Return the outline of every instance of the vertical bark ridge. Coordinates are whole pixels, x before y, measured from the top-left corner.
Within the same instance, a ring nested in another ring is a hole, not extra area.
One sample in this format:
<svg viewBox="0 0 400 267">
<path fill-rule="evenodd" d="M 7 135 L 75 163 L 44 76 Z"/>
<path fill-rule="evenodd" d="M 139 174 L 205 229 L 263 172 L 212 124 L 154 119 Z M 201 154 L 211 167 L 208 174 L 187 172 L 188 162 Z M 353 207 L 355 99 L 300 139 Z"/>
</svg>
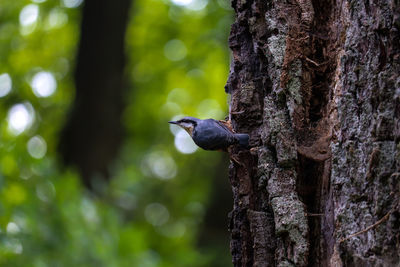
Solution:
<svg viewBox="0 0 400 267">
<path fill-rule="evenodd" d="M 340 257 L 340 262 L 345 265 L 362 265 L 366 266 L 395 265 L 400 261 L 399 236 L 400 225 L 399 198 L 399 171 L 400 167 L 399 124 L 399 92 L 400 54 L 399 23 L 400 5 L 398 1 L 339 1 L 338 5 L 342 14 L 342 20 L 346 26 L 341 35 L 342 50 L 338 55 L 338 65 L 335 86 L 336 119 L 334 127 L 334 139 L 331 145 L 332 157 L 331 182 L 334 211 L 336 249 Z M 341 242 L 340 240 L 373 224 L 389 212 L 391 214 L 388 221 L 365 233 Z"/>
</svg>

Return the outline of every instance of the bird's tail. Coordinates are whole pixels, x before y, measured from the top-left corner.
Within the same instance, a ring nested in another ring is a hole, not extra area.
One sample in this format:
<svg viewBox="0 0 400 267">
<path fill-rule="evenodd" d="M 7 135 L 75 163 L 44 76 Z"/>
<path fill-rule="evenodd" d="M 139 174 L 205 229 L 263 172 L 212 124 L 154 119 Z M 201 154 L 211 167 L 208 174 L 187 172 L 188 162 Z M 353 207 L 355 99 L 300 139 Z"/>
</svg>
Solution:
<svg viewBox="0 0 400 267">
<path fill-rule="evenodd" d="M 247 134 L 235 134 L 236 139 L 237 138 L 239 145 L 246 148 L 249 147 L 249 135 Z"/>
</svg>

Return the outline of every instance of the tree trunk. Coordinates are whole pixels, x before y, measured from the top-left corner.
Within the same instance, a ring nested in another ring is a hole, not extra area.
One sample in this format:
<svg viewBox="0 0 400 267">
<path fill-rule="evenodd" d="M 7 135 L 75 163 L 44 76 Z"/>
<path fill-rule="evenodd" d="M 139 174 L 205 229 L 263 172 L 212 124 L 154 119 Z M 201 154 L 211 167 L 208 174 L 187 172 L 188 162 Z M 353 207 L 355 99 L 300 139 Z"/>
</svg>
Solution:
<svg viewBox="0 0 400 267">
<path fill-rule="evenodd" d="M 69 117 L 61 135 L 59 149 L 65 165 L 74 165 L 80 172 L 84 185 L 91 189 L 102 183 L 97 183 L 103 180 L 108 180 L 108 169 L 110 164 L 115 157 L 122 139 L 122 129 L 121 116 L 123 109 L 123 101 L 125 85 L 123 77 L 125 62 L 124 48 L 125 40 L 125 31 L 127 24 L 131 0 L 110 1 L 106 0 L 86 0 L 83 5 L 81 28 L 81 35 L 77 57 L 75 75 L 76 95 Z"/>
<path fill-rule="evenodd" d="M 400 174 L 400 33 L 400 4 L 398 0 L 369 1 L 351 0 L 289 0 L 283 1 L 233 0 L 232 5 L 236 12 L 236 20 L 232 27 L 229 43 L 233 53 L 231 70 L 226 89 L 231 95 L 231 116 L 235 131 L 250 133 L 251 151 L 237 150 L 233 152 L 241 164 L 231 163 L 230 176 L 234 197 L 234 208 L 230 215 L 231 249 L 234 266 L 393 266 L 400 263 L 400 210 L 399 206 Z"/>
</svg>

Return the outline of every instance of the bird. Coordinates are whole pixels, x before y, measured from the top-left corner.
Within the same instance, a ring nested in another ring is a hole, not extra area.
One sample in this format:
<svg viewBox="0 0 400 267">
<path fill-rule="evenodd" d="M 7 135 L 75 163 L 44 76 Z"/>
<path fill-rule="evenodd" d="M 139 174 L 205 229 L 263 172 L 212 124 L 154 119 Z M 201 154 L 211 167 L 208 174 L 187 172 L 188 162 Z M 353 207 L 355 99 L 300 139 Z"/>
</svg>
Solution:
<svg viewBox="0 0 400 267">
<path fill-rule="evenodd" d="M 191 117 L 185 117 L 176 121 L 169 121 L 170 124 L 174 124 L 182 128 L 187 131 L 193 140 L 196 145 L 205 150 L 215 150 L 224 151 L 228 152 L 228 149 L 233 145 L 238 145 L 243 148 L 248 148 L 249 144 L 249 135 L 244 133 L 234 133 L 230 127 L 228 122 L 211 119 L 207 119 L 203 120 L 197 118 Z"/>
</svg>

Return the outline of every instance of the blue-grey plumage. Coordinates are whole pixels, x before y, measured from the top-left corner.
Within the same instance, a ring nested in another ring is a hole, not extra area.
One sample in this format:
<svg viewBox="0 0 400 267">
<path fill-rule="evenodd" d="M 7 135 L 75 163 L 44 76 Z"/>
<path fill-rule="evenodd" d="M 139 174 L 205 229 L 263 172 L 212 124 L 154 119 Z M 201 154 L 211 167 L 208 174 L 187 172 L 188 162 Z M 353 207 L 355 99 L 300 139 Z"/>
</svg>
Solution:
<svg viewBox="0 0 400 267">
<path fill-rule="evenodd" d="M 175 124 L 181 127 L 187 131 L 190 135 L 195 143 L 200 147 L 206 150 L 227 150 L 228 147 L 232 145 L 238 144 L 243 147 L 248 147 L 249 143 L 249 134 L 239 134 L 235 133 L 225 125 L 222 122 L 212 119 L 201 120 L 196 118 L 190 117 L 186 117 L 180 120 L 168 122 L 174 124 Z"/>
</svg>

